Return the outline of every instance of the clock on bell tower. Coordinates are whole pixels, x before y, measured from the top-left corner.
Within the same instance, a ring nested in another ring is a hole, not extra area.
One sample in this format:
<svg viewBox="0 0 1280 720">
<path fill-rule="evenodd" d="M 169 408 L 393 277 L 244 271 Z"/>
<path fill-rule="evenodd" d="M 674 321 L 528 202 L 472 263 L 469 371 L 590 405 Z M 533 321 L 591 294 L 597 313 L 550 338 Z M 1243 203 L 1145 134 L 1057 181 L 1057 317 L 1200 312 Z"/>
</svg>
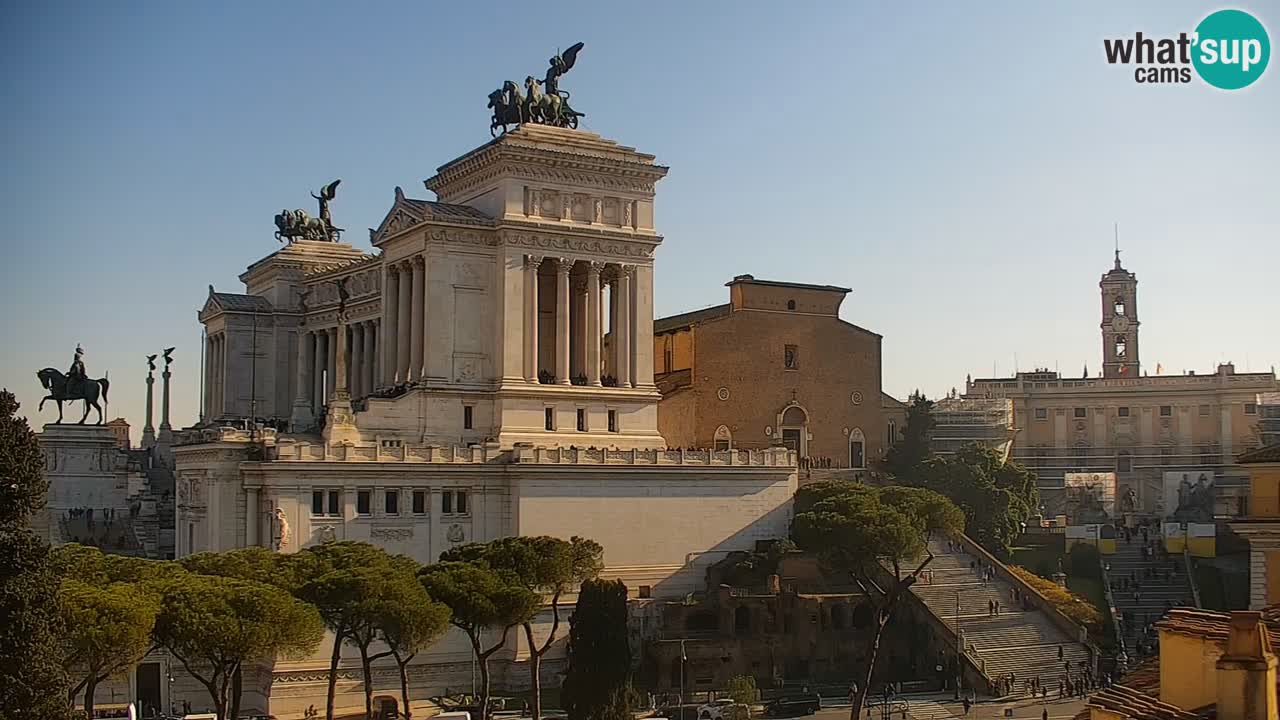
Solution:
<svg viewBox="0 0 1280 720">
<path fill-rule="evenodd" d="M 1116 249 L 1114 268 L 1102 276 L 1100 283 L 1102 307 L 1101 326 L 1103 345 L 1103 378 L 1134 378 L 1139 376 L 1140 365 L 1139 358 L 1138 332 L 1139 324 L 1136 305 L 1137 276 L 1121 267 L 1119 250 Z"/>
</svg>

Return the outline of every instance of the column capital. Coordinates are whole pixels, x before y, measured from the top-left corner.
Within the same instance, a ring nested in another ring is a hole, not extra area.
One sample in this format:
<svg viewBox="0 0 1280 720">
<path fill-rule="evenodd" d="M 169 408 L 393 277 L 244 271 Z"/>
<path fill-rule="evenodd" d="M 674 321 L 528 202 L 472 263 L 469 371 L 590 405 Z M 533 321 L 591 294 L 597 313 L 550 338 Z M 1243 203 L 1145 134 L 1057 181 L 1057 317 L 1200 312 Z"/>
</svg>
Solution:
<svg viewBox="0 0 1280 720">
<path fill-rule="evenodd" d="M 566 276 L 570 274 L 575 261 L 570 258 L 556 258 L 557 268 L 557 272 Z"/>
<path fill-rule="evenodd" d="M 587 272 L 589 276 L 591 275 L 598 276 L 602 273 L 605 267 L 605 263 L 598 261 L 587 261 Z"/>
<path fill-rule="evenodd" d="M 619 273 L 621 277 L 630 278 L 634 276 L 636 268 L 635 264 L 619 264 L 618 267 Z"/>
<path fill-rule="evenodd" d="M 544 259 L 542 256 L 532 255 L 524 255 L 524 266 L 527 268 L 538 268 L 542 263 Z"/>
<path fill-rule="evenodd" d="M 425 260 L 424 256 L 419 254 L 412 257 L 409 261 L 414 268 L 421 268 L 425 267 Z"/>
</svg>

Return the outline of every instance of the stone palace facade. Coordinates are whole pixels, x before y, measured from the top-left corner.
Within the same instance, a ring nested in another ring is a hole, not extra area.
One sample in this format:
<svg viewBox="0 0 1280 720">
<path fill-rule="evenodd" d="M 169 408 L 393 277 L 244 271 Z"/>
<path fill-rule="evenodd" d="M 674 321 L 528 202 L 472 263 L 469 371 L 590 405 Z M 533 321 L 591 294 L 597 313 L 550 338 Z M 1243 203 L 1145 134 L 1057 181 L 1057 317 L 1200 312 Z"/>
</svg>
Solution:
<svg viewBox="0 0 1280 720">
<path fill-rule="evenodd" d="M 625 580 L 634 597 L 680 597 L 700 586 L 706 566 L 734 550 L 751 550 L 756 541 L 786 536 L 796 479 L 796 453 L 783 448 L 672 451 L 659 433 L 653 354 L 653 262 L 662 239 L 654 225 L 654 186 L 667 172 L 653 157 L 587 132 L 527 124 L 448 163 L 425 183 L 439 201 L 410 199 L 397 187 L 393 204 L 371 237 L 372 255 L 345 243 L 298 240 L 252 264 L 241 277 L 244 293 L 211 292 L 199 316 L 207 333 L 202 424 L 179 434 L 177 446 L 177 555 L 261 545 L 289 552 L 331 539 L 365 540 L 428 563 L 454 545 L 518 534 L 589 537 L 603 544 L 607 575 Z M 313 703 L 323 708 L 328 650 L 323 645 L 314 658 L 262 668 L 246 688 L 246 706 L 289 718 Z M 452 635 L 417 660 L 410 675 L 415 698 L 471 687 L 470 651 L 465 642 Z M 528 681 L 514 634 L 504 662 L 495 663 L 497 687 L 515 688 Z M 363 708 L 355 657 L 344 663 L 338 704 Z M 392 667 L 379 669 L 377 695 L 397 696 L 398 680 Z"/>
</svg>

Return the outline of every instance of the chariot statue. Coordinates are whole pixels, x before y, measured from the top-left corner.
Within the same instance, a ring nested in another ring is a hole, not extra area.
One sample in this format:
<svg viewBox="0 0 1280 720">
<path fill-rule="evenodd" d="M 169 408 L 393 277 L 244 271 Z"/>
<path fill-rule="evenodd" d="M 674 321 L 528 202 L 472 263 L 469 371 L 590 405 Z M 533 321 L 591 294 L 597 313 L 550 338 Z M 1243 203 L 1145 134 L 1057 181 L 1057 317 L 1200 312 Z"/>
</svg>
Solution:
<svg viewBox="0 0 1280 720">
<path fill-rule="evenodd" d="M 274 217 L 276 227 L 275 238 L 280 242 L 300 240 L 327 241 L 336 242 L 343 230 L 333 225 L 329 203 L 336 197 L 336 190 L 341 180 L 339 179 L 322 188 L 319 195 L 312 193 L 312 197 L 319 202 L 319 215 L 315 218 L 302 209 L 283 210 Z"/>
<path fill-rule="evenodd" d="M 55 368 L 47 367 L 37 372 L 37 376 L 43 386 L 50 393 L 41 400 L 38 410 L 42 409 L 45 402 L 51 399 L 57 403 L 59 414 L 56 424 L 61 424 L 63 420 L 62 402 L 81 400 L 85 403 L 83 415 L 78 424 L 84 424 L 91 407 L 98 411 L 98 426 L 103 423 L 103 410 L 98 401 L 100 396 L 105 403 L 110 382 L 106 378 L 92 379 L 88 378 L 83 360 L 84 352 L 81 346 L 77 345 L 72 363 L 66 375 Z"/>
<path fill-rule="evenodd" d="M 569 104 L 570 92 L 559 89 L 559 79 L 574 66 L 578 52 L 583 48 L 584 44 L 579 42 L 550 58 L 548 68 L 542 81 L 531 75 L 526 77 L 524 84 L 527 95 L 521 93 L 518 84 L 509 80 L 499 89 L 490 94 L 488 106 L 493 112 L 491 122 L 491 135 L 496 136 L 499 126 L 505 134 L 509 125 L 519 125 L 525 123 L 534 123 L 577 129 L 579 118 L 586 115 L 572 109 Z"/>
</svg>

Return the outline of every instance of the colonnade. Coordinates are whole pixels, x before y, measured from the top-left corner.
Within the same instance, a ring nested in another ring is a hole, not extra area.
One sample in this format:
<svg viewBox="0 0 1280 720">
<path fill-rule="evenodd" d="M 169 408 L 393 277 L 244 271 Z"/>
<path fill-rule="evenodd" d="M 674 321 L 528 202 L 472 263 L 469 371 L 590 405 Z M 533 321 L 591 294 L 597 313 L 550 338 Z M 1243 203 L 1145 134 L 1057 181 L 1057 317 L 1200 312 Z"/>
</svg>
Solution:
<svg viewBox="0 0 1280 720">
<path fill-rule="evenodd" d="M 339 364 L 337 356 L 339 345 L 337 335 L 339 327 L 331 327 L 299 332 L 297 385 L 296 394 L 317 415 L 336 388 L 337 374 L 341 366 L 345 366 L 347 388 L 354 399 L 372 393 L 377 386 L 378 350 L 380 341 L 382 321 L 378 318 L 349 323 L 345 327 L 346 362 Z"/>
<path fill-rule="evenodd" d="M 528 255 L 524 259 L 523 376 L 530 383 L 580 384 L 600 386 L 636 387 L 652 383 L 650 363 L 646 377 L 644 358 L 645 347 L 640 338 L 645 310 L 641 309 L 636 265 Z M 603 344 L 607 311 L 610 344 L 606 357 Z M 543 327 L 544 317 L 549 314 L 551 327 Z M 608 290 L 607 308 L 604 297 L 605 286 Z M 649 324 L 653 311 L 648 307 Z"/>
<path fill-rule="evenodd" d="M 377 371 L 382 384 L 389 385 L 421 381 L 426 375 L 427 344 L 430 340 L 426 326 L 426 264 L 422 255 L 387 265 L 383 299 L 384 317 L 388 331 L 384 336 L 382 363 Z"/>
</svg>

